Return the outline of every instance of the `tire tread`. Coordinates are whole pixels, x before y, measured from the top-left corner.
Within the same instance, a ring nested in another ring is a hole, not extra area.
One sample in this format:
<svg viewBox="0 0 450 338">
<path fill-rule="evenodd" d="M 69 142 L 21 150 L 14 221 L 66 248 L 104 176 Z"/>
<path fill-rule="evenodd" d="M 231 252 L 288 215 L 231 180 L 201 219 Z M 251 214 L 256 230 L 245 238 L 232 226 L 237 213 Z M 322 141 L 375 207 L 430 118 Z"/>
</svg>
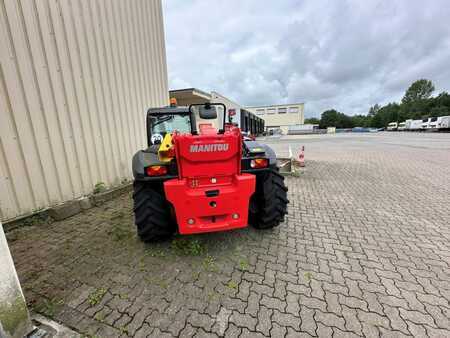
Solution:
<svg viewBox="0 0 450 338">
<path fill-rule="evenodd" d="M 145 182 L 135 181 L 133 185 L 134 190 L 133 194 L 134 206 L 135 222 L 137 229 L 138 236 L 145 242 L 151 242 L 165 239 L 171 236 L 174 232 L 175 228 L 171 219 L 169 205 L 164 196 L 150 185 Z"/>
<path fill-rule="evenodd" d="M 249 215 L 249 223 L 254 227 L 258 229 L 269 229 L 277 226 L 284 221 L 284 218 L 287 213 L 287 205 L 289 201 L 287 198 L 287 193 L 288 189 L 284 182 L 284 177 L 278 172 L 278 168 L 274 168 L 258 177 L 257 178 L 257 188 L 250 202 Z"/>
</svg>

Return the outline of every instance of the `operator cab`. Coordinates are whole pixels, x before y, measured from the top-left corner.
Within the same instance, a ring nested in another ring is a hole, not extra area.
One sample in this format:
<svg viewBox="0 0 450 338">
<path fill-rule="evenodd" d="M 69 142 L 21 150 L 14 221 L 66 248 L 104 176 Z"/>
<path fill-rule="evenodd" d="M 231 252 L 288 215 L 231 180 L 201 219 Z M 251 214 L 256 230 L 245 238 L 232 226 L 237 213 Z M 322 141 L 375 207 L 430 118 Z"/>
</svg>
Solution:
<svg viewBox="0 0 450 338">
<path fill-rule="evenodd" d="M 148 146 L 161 144 L 166 134 L 171 134 L 176 131 L 182 134 L 189 134 L 196 135 L 222 133 L 224 132 L 225 118 L 225 108 L 224 104 L 207 103 L 203 104 L 194 104 L 188 107 L 182 106 L 179 107 L 173 106 L 161 108 L 152 108 L 147 111 L 147 130 Z"/>
</svg>

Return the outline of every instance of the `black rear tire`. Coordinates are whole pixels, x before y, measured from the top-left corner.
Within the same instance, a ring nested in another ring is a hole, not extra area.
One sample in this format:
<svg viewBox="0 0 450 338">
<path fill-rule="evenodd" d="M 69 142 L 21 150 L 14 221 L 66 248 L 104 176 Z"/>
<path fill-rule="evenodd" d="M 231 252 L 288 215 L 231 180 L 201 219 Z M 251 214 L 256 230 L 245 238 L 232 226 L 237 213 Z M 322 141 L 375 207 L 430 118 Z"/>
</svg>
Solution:
<svg viewBox="0 0 450 338">
<path fill-rule="evenodd" d="M 256 188 L 255 192 L 251 198 L 249 212 L 249 224 L 258 229 L 269 229 L 279 225 L 280 223 L 284 221 L 284 217 L 287 213 L 287 205 L 289 201 L 287 198 L 287 193 L 288 189 L 285 185 L 283 176 L 278 172 L 278 168 L 275 167 L 266 172 L 257 175 Z"/>
<path fill-rule="evenodd" d="M 171 207 L 170 203 L 165 199 L 163 189 L 154 184 L 150 184 L 146 182 L 138 181 L 134 181 L 133 187 L 134 189 L 133 195 L 134 205 L 135 223 L 137 227 L 137 233 L 141 240 L 145 242 L 151 242 L 163 240 L 169 238 L 176 231 L 176 225 L 172 220 L 170 211 Z"/>
</svg>

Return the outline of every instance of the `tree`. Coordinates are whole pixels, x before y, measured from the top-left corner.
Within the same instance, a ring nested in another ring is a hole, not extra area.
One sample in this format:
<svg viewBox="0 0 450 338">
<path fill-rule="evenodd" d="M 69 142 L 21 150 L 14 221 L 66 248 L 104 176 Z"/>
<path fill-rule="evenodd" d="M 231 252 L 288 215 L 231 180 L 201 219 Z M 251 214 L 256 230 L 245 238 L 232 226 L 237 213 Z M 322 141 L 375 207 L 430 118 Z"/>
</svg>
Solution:
<svg viewBox="0 0 450 338">
<path fill-rule="evenodd" d="M 306 118 L 304 122 L 306 124 L 313 124 L 315 125 L 320 124 L 320 120 L 317 118 L 311 117 L 313 118 Z"/>
<path fill-rule="evenodd" d="M 355 127 L 370 127 L 372 118 L 372 116 L 366 115 L 353 115 L 352 117 L 351 115 L 352 126 Z"/>
<path fill-rule="evenodd" d="M 378 111 L 373 117 L 371 121 L 371 126 L 377 128 L 386 127 L 388 123 L 393 122 L 399 121 L 399 117 L 400 105 L 396 103 L 390 103 L 385 106 L 381 107 Z"/>
<path fill-rule="evenodd" d="M 336 110 L 332 109 L 328 110 L 327 110 L 322 113 L 320 123 L 320 128 L 324 128 L 333 127 L 331 126 L 337 127 L 338 117 L 338 113 Z"/>
<path fill-rule="evenodd" d="M 428 99 L 431 95 L 435 89 L 433 83 L 429 80 L 424 79 L 420 79 L 411 84 L 405 93 L 404 97 L 402 99 L 402 103 L 405 104 L 414 103 L 418 101 Z"/>
<path fill-rule="evenodd" d="M 371 116 L 372 117 L 379 111 L 380 107 L 378 104 L 373 105 L 375 106 L 370 107 L 368 114 L 368 116 Z"/>
<path fill-rule="evenodd" d="M 348 116 L 333 109 L 326 110 L 322 113 L 320 121 L 320 128 L 325 128 L 332 126 L 339 128 L 366 127 L 377 127 L 375 128 L 385 127 L 391 122 L 401 122 L 410 119 L 421 119 L 429 117 L 436 117 L 450 115 L 450 94 L 445 91 L 434 97 L 431 96 L 435 88 L 433 84 L 430 80 L 420 79 L 411 84 L 406 91 L 401 103 L 389 103 L 383 106 L 376 104 L 369 109 L 367 115 L 360 115 Z"/>
<path fill-rule="evenodd" d="M 352 120 L 350 117 L 344 114 L 339 112 L 334 109 L 329 109 L 331 110 L 324 111 L 321 116 L 320 124 L 320 128 L 334 127 L 339 128 L 351 128 L 353 127 Z"/>
<path fill-rule="evenodd" d="M 450 95 L 446 92 L 441 92 L 437 97 L 433 98 L 430 99 L 430 103 L 429 105 L 431 116 L 435 116 L 437 117 L 441 116 L 450 115 Z"/>
</svg>

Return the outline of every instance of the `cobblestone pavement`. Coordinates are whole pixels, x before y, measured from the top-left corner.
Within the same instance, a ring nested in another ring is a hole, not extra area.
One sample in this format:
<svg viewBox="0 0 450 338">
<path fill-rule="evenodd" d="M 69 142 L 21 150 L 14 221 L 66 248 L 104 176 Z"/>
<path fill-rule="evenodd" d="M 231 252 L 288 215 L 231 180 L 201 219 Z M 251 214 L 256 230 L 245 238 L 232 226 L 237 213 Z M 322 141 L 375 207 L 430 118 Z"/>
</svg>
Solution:
<svg viewBox="0 0 450 338">
<path fill-rule="evenodd" d="M 9 232 L 8 238 L 26 296 L 34 310 L 52 317 L 81 332 L 100 337 L 133 336 L 140 337 L 189 336 L 294 337 L 411 336 L 450 337 L 450 135 L 403 135 L 378 134 L 355 136 L 326 136 L 272 141 L 280 154 L 289 145 L 306 144 L 307 167 L 300 177 L 287 177 L 290 203 L 287 221 L 275 230 L 257 231 L 251 228 L 231 232 L 174 238 L 172 242 L 150 245 L 139 242 L 135 236 L 130 198 L 128 194 L 67 220 L 50 224 L 37 224 Z"/>
</svg>

